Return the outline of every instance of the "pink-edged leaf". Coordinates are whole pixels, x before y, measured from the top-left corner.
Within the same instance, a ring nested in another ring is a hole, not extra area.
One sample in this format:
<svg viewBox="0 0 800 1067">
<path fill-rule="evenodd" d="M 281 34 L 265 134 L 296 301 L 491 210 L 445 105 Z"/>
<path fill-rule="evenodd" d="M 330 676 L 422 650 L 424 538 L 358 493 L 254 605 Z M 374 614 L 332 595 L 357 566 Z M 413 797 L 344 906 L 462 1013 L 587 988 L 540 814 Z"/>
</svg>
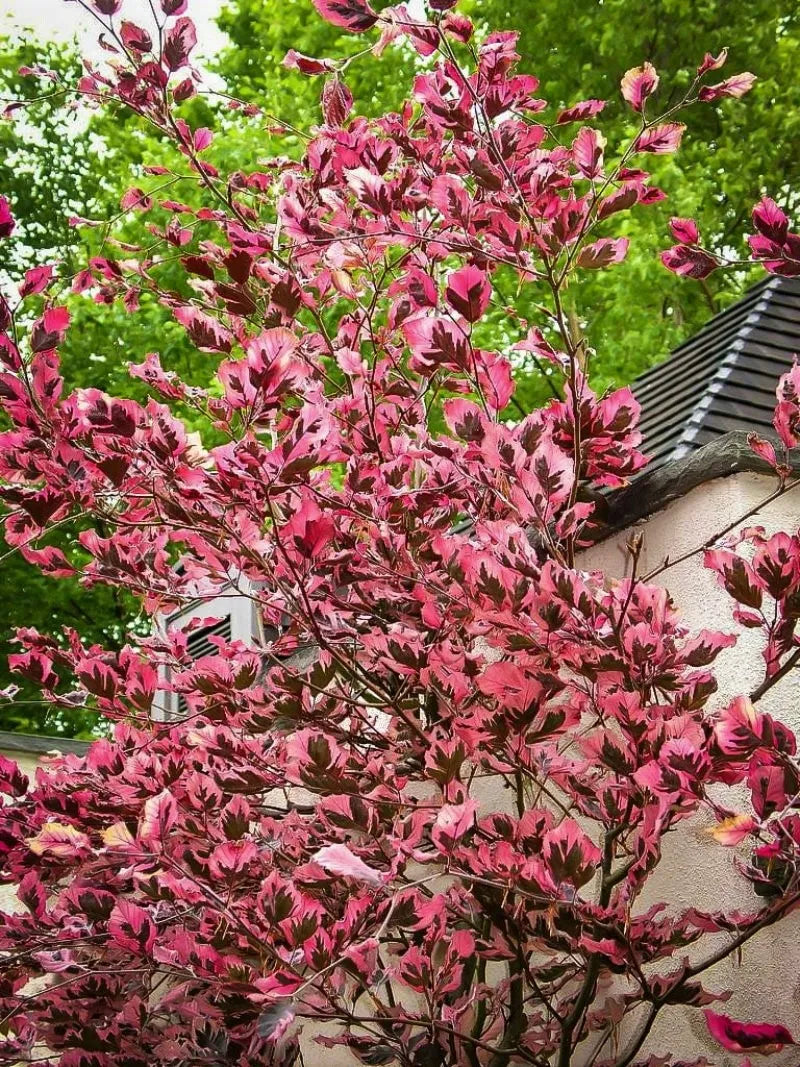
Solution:
<svg viewBox="0 0 800 1067">
<path fill-rule="evenodd" d="M 200 153 L 209 147 L 213 140 L 213 131 L 206 127 L 200 127 L 193 132 L 193 145 L 195 152 Z"/>
<path fill-rule="evenodd" d="M 635 112 L 641 112 L 647 99 L 655 92 L 659 83 L 659 76 L 651 63 L 646 62 L 641 66 L 629 69 L 622 78 L 621 85 L 622 96 Z"/>
<path fill-rule="evenodd" d="M 119 947 L 137 955 L 148 954 L 152 949 L 156 939 L 156 928 L 146 909 L 126 899 L 122 898 L 117 900 L 108 920 L 108 932 L 113 942 Z"/>
<path fill-rule="evenodd" d="M 780 1024 L 750 1023 L 741 1022 L 707 1009 L 704 1013 L 709 1032 L 716 1041 L 727 1050 L 738 1053 L 755 1053 L 766 1055 L 780 1051 L 788 1045 L 796 1044 L 789 1030 Z"/>
<path fill-rule="evenodd" d="M 667 154 L 676 151 L 680 145 L 686 125 L 679 123 L 667 123 L 647 128 L 639 135 L 634 143 L 634 151 L 641 152 L 650 152 L 656 154 Z"/>
<path fill-rule="evenodd" d="M 246 840 L 235 840 L 226 842 L 216 847 L 209 858 L 209 867 L 215 878 L 220 878 L 224 880 L 232 880 L 238 877 L 258 856 L 258 849 L 252 841 Z"/>
<path fill-rule="evenodd" d="M 601 858 L 601 852 L 572 818 L 564 818 L 557 827 L 548 831 L 544 838 L 543 849 L 543 857 L 553 879 L 557 884 L 568 882 L 579 888 L 593 877 Z"/>
<path fill-rule="evenodd" d="M 346 84 L 337 76 L 326 80 L 322 90 L 321 103 L 323 115 L 326 125 L 333 127 L 343 126 L 351 111 L 353 104 L 353 96 Z"/>
<path fill-rule="evenodd" d="M 19 287 L 19 293 L 21 298 L 25 298 L 31 295 L 35 295 L 41 293 L 47 286 L 53 276 L 54 268 L 48 264 L 43 266 L 35 267 L 25 272 L 24 280 Z"/>
<path fill-rule="evenodd" d="M 598 269 L 622 262 L 626 256 L 629 245 L 629 238 L 604 238 L 583 247 L 578 255 L 577 262 L 578 266 L 588 269 Z"/>
<path fill-rule="evenodd" d="M 602 134 L 590 127 L 583 127 L 579 132 L 572 145 L 572 153 L 576 167 L 583 176 L 590 179 L 594 179 L 602 172 L 603 164 L 603 153 L 606 141 Z"/>
<path fill-rule="evenodd" d="M 135 210 L 148 210 L 152 205 L 152 200 L 146 192 L 138 187 L 131 187 L 122 196 L 120 202 L 121 209 L 124 211 Z"/>
<path fill-rule="evenodd" d="M 560 125 L 578 121 L 584 121 L 602 111 L 606 105 L 606 101 L 598 99 L 589 99 L 577 103 L 567 108 L 561 110 L 557 115 L 554 125 Z"/>
<path fill-rule="evenodd" d="M 682 244 L 696 244 L 699 240 L 699 232 L 696 221 L 689 219 L 676 217 L 672 217 L 669 222 L 670 230 L 674 239 Z"/>
<path fill-rule="evenodd" d="M 488 408 L 495 413 L 504 409 L 509 402 L 514 391 L 514 381 L 510 361 L 496 352 L 476 351 L 476 359 L 478 380 L 483 396 Z"/>
<path fill-rule="evenodd" d="M 714 741 L 722 753 L 734 759 L 742 759 L 752 754 L 760 744 L 762 721 L 751 701 L 745 697 L 736 697 L 728 707 L 720 712 L 713 733 Z"/>
<path fill-rule="evenodd" d="M 719 267 L 719 261 L 712 255 L 701 249 L 684 244 L 680 244 L 660 252 L 661 263 L 669 270 L 676 275 L 700 279 L 706 277 Z"/>
<path fill-rule="evenodd" d="M 465 441 L 481 441 L 485 435 L 486 417 L 479 406 L 472 401 L 460 398 L 448 398 L 444 404 L 444 416 L 447 426 L 454 435 Z"/>
<path fill-rule="evenodd" d="M 754 206 L 752 213 L 753 222 L 758 233 L 779 245 L 785 241 L 788 233 L 789 220 L 786 215 L 770 197 L 764 197 L 759 203 Z"/>
<path fill-rule="evenodd" d="M 753 817 L 745 814 L 738 814 L 723 819 L 715 826 L 706 830 L 717 842 L 726 847 L 734 847 L 738 845 L 757 828 L 757 823 Z"/>
<path fill-rule="evenodd" d="M 331 24 L 354 33 L 362 33 L 373 27 L 377 21 L 377 15 L 365 0 L 311 0 L 320 15 Z"/>
<path fill-rule="evenodd" d="M 13 233 L 16 224 L 11 212 L 9 202 L 4 196 L 0 196 L 0 238 L 8 237 Z"/>
<path fill-rule="evenodd" d="M 488 307 L 491 297 L 491 285 L 485 272 L 474 265 L 467 265 L 453 272 L 448 276 L 445 293 L 448 303 L 469 322 L 474 322 L 480 319 Z"/>
<path fill-rule="evenodd" d="M 725 97 L 740 98 L 750 91 L 757 79 L 755 75 L 749 72 L 743 72 L 714 85 L 701 87 L 698 94 L 699 100 L 703 102 L 712 102 Z"/>
<path fill-rule="evenodd" d="M 31 348 L 34 353 L 50 351 L 57 347 L 63 340 L 69 325 L 70 317 L 67 307 L 58 307 L 47 310 L 42 317 L 34 323 L 31 333 Z"/>
<path fill-rule="evenodd" d="M 333 844 L 319 849 L 312 857 L 312 861 L 318 864 L 330 873 L 376 886 L 382 884 L 383 879 L 381 873 L 368 865 L 356 855 L 344 844 Z"/>
<path fill-rule="evenodd" d="M 163 58 L 168 70 L 174 72 L 188 64 L 190 54 L 196 45 L 197 39 L 195 25 L 191 19 L 185 16 L 177 19 L 167 30 L 163 47 Z"/>
<path fill-rule="evenodd" d="M 140 53 L 146 53 L 152 51 L 152 40 L 150 34 L 143 28 L 127 20 L 122 20 L 119 31 L 123 43 L 127 49 Z"/>
<path fill-rule="evenodd" d="M 461 804 L 446 804 L 441 807 L 431 831 L 431 836 L 434 843 L 441 852 L 450 853 L 453 848 L 475 825 L 477 809 L 477 803 L 473 798 L 469 798 Z"/>
<path fill-rule="evenodd" d="M 192 342 L 202 351 L 215 352 L 229 352 L 232 346 L 233 338 L 229 331 L 225 328 L 212 317 L 190 306 L 183 306 L 174 309 L 173 313 L 175 317 L 185 328 Z"/>
<path fill-rule="evenodd" d="M 468 18 L 455 12 L 449 12 L 442 22 L 441 27 L 446 33 L 455 38 L 466 45 L 474 34 L 474 23 Z M 449 6 L 454 6 L 459 0 L 454 0 Z"/>
<path fill-rule="evenodd" d="M 160 793 L 151 797 L 145 802 L 143 814 L 139 825 L 138 836 L 141 841 L 150 845 L 158 846 L 163 845 L 177 819 L 177 806 L 174 798 L 169 791 L 164 790 Z"/>
<path fill-rule="evenodd" d="M 178 16 L 184 14 L 188 7 L 188 0 L 160 0 L 161 11 L 168 16 Z"/>
<path fill-rule="evenodd" d="M 307 56 L 291 48 L 284 57 L 282 65 L 288 69 L 295 69 L 306 76 L 313 76 L 333 72 L 335 68 L 335 62 L 327 58 L 319 59 Z"/>
<path fill-rule="evenodd" d="M 100 15 L 111 16 L 117 13 L 120 9 L 122 5 L 122 0 L 91 0 L 93 7 Z"/>
<path fill-rule="evenodd" d="M 710 53 L 706 53 L 702 62 L 697 69 L 697 74 L 701 77 L 706 73 L 712 70 L 720 69 L 725 63 L 727 59 L 728 52 L 728 48 L 723 48 L 717 56 L 714 56 Z"/>
</svg>

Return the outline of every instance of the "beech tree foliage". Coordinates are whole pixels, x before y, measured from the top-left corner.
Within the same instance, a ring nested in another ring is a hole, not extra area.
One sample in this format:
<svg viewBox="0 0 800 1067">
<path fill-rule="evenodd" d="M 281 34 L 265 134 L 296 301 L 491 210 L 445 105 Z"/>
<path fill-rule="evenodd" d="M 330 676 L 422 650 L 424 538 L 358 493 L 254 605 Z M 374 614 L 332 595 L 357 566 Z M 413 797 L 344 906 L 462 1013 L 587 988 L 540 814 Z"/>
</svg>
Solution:
<svg viewBox="0 0 800 1067">
<path fill-rule="evenodd" d="M 518 64 L 513 32 L 491 34 L 479 44 L 452 0 L 431 0 L 424 18 L 399 6 L 376 13 L 365 0 L 314 0 L 323 19 L 366 40 L 365 51 L 412 46 L 428 63 L 396 110 L 372 121 L 357 117 L 338 61 L 295 54 L 290 61 L 320 84 L 323 117 L 300 161 L 275 156 L 227 174 L 206 160 L 214 130 L 188 123 L 181 108 L 199 89 L 191 60 L 197 37 L 184 0 L 159 0 L 149 27 L 128 20 L 121 0 L 92 0 L 111 59 L 86 69 L 75 90 L 86 105 L 130 107 L 179 149 L 180 167 L 152 166 L 147 183 L 125 193 L 122 210 L 147 216 L 148 244 L 110 241 L 71 278 L 46 263 L 28 270 L 0 307 L 0 397 L 11 428 L 0 436 L 0 473 L 7 545 L 56 580 L 75 570 L 51 536 L 76 519 L 89 561 L 81 581 L 133 593 L 154 621 L 152 636 L 109 652 L 73 630 L 54 636 L 23 628 L 11 666 L 57 708 L 94 707 L 116 726 L 86 754 L 50 760 L 31 782 L 12 761 L 0 758 L 2 880 L 16 892 L 17 910 L 0 915 L 0 1063 L 44 1062 L 66 1067 L 300 1063 L 313 1047 L 342 1047 L 355 1063 L 417 1065 L 627 1065 L 676 1062 L 670 1051 L 646 1046 L 654 1021 L 679 1006 L 705 1010 L 709 1033 L 731 1053 L 766 1053 L 795 1043 L 791 1031 L 771 1020 L 741 1021 L 718 1010 L 726 992 L 704 985 L 705 973 L 800 903 L 800 773 L 792 731 L 758 708 L 759 699 L 799 661 L 800 539 L 731 524 L 705 558 L 731 596 L 736 621 L 763 634 L 764 676 L 756 691 L 719 707 L 712 663 L 736 636 L 687 630 L 663 586 L 638 573 L 639 542 L 631 540 L 632 576 L 622 582 L 583 570 L 578 554 L 594 535 L 596 493 L 618 487 L 645 465 L 631 391 L 595 394 L 585 344 L 564 310 L 564 288 L 621 262 L 629 249 L 617 221 L 664 198 L 645 170 L 648 158 L 680 148 L 683 109 L 746 93 L 753 76 L 723 71 L 725 55 L 706 55 L 683 99 L 659 115 L 649 105 L 660 74 L 647 63 L 624 74 L 620 90 L 639 128 L 613 158 L 601 133 L 603 101 L 590 98 L 553 110 Z M 65 287 L 134 313 L 144 295 L 166 307 L 196 348 L 219 359 L 215 384 L 201 389 L 164 370 L 155 350 L 130 371 L 151 390 L 146 402 L 63 386 L 57 354 L 71 323 L 61 298 Z M 749 911 L 639 905 L 668 833 L 702 810 L 714 813 L 718 847 L 748 844 L 741 885 L 755 889 Z M 186 631 L 162 626 L 168 610 L 233 589 L 252 602 L 259 629 L 250 642 L 215 639 L 217 652 L 191 660 Z M 754 438 L 753 447 L 775 471 L 774 498 L 794 486 L 787 451 L 800 441 L 800 370 L 779 386 L 775 442 Z M 766 199 L 754 208 L 751 255 L 771 271 L 796 273 L 800 240 L 777 203 Z M 532 353 L 557 374 L 561 394 L 545 408 L 508 420 L 519 353 Z M 662 259 L 673 272 L 698 276 L 726 265 L 688 219 L 675 218 Z M 517 331 L 516 344 L 499 352 L 482 341 L 483 318 L 499 305 Z M 503 276 L 536 295 L 537 321 L 523 319 L 497 289 Z M 184 698 L 174 721 L 159 719 L 156 696 L 167 689 Z M 191 284 L 184 295 L 163 282 L 179 263 Z M 174 412 L 189 407 L 204 430 L 192 435 Z M 0 200 L 0 234 L 13 232 L 14 212 Z M 182 189 L 204 192 L 201 208 Z"/>
</svg>

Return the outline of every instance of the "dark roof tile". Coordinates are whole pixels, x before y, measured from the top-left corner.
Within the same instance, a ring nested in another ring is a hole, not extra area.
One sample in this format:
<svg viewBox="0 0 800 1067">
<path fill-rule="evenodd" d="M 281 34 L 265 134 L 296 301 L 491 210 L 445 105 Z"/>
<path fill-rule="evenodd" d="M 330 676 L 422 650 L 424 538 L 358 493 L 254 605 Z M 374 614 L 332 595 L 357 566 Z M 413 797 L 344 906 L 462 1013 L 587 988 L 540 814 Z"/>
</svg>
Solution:
<svg viewBox="0 0 800 1067">
<path fill-rule="evenodd" d="M 687 455 L 727 432 L 747 430 L 763 431 L 770 428 L 778 377 L 791 366 L 795 353 L 800 351 L 800 280 L 772 276 L 750 289 L 741 300 L 715 317 L 695 335 L 679 346 L 664 362 L 642 374 L 631 386 L 642 406 L 641 428 L 644 436 L 643 449 L 655 467 Z"/>
</svg>

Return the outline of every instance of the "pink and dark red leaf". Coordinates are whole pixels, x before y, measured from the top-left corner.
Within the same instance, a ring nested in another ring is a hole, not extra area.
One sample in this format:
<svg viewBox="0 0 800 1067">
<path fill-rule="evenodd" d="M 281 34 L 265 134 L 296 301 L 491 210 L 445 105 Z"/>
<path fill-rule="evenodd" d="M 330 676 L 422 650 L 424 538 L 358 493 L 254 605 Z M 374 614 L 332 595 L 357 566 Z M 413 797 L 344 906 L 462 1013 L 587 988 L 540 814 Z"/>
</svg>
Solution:
<svg viewBox="0 0 800 1067">
<path fill-rule="evenodd" d="M 700 77 L 712 70 L 720 69 L 725 63 L 727 59 L 728 52 L 728 48 L 723 48 L 717 56 L 713 56 L 711 53 L 706 53 L 702 62 L 696 71 Z"/>
<path fill-rule="evenodd" d="M 629 245 L 629 239 L 624 237 L 615 239 L 609 238 L 603 238 L 582 248 L 577 259 L 578 266 L 588 269 L 601 269 L 621 262 L 625 259 Z"/>
<path fill-rule="evenodd" d="M 679 244 L 660 252 L 661 263 L 671 272 L 679 276 L 702 279 L 707 277 L 720 266 L 720 262 L 712 255 L 701 249 L 685 244 Z"/>
<path fill-rule="evenodd" d="M 32 268 L 25 272 L 24 280 L 19 287 L 19 294 L 22 299 L 32 295 L 40 294 L 47 286 L 53 277 L 54 269 L 51 265 L 43 265 L 43 266 Z"/>
<path fill-rule="evenodd" d="M 603 153 L 606 139 L 597 131 L 589 127 L 583 127 L 579 132 L 572 145 L 573 159 L 578 170 L 585 178 L 594 179 L 602 173 L 603 165 Z"/>
<path fill-rule="evenodd" d="M 185 328 L 191 341 L 201 350 L 211 352 L 229 352 L 233 343 L 233 335 L 214 318 L 190 306 L 182 306 L 174 309 L 173 313 L 175 317 Z"/>
<path fill-rule="evenodd" d="M 119 898 L 116 903 L 108 919 L 108 933 L 115 945 L 136 955 L 146 955 L 151 952 L 156 940 L 156 927 L 146 909 L 124 898 Z"/>
<path fill-rule="evenodd" d="M 138 187 L 132 187 L 125 192 L 121 198 L 120 203 L 122 211 L 137 210 L 147 211 L 152 205 L 152 199 L 145 191 Z"/>
<path fill-rule="evenodd" d="M 451 853 L 456 844 L 471 830 L 476 821 L 477 803 L 473 798 L 469 798 L 461 804 L 444 805 L 440 808 L 431 831 L 432 840 L 440 852 L 447 854 Z"/>
<path fill-rule="evenodd" d="M 761 743 L 762 720 L 751 701 L 745 697 L 737 697 L 727 708 L 720 712 L 713 733 L 715 743 L 722 753 L 735 759 L 744 759 L 753 753 Z"/>
<path fill-rule="evenodd" d="M 712 102 L 725 97 L 740 98 L 751 90 L 756 80 L 756 76 L 749 72 L 743 72 L 713 86 L 704 86 L 700 88 L 698 95 L 699 100 L 703 102 Z"/>
<path fill-rule="evenodd" d="M 124 19 L 120 25 L 119 33 L 123 43 L 129 50 L 141 53 L 146 53 L 152 51 L 152 40 L 150 35 L 144 28 Z"/>
<path fill-rule="evenodd" d="M 764 197 L 759 203 L 754 206 L 752 213 L 753 222 L 757 232 L 780 247 L 788 236 L 789 220 L 786 215 L 770 197 Z"/>
<path fill-rule="evenodd" d="M 650 127 L 642 132 L 635 140 L 633 148 L 635 152 L 650 152 L 656 154 L 666 154 L 674 152 L 679 148 L 686 125 L 679 123 L 671 122 Z"/>
<path fill-rule="evenodd" d="M 776 812 L 784 810 L 789 798 L 789 791 L 793 784 L 788 783 L 784 768 L 770 763 L 752 766 L 747 779 L 751 794 L 751 799 L 754 811 L 759 818 L 763 820 Z M 755 759 L 762 757 L 760 752 Z"/>
<path fill-rule="evenodd" d="M 789 1030 L 782 1025 L 761 1023 L 744 1023 L 708 1009 L 704 1012 L 709 1033 L 723 1048 L 736 1053 L 754 1053 L 766 1055 L 780 1051 L 787 1046 L 796 1044 Z"/>
<path fill-rule="evenodd" d="M 312 0 L 319 14 L 327 21 L 333 25 L 354 33 L 361 33 L 370 29 L 376 24 L 378 16 L 365 0 Z"/>
<path fill-rule="evenodd" d="M 558 884 L 568 882 L 579 888 L 594 876 L 601 859 L 601 852 L 573 819 L 565 818 L 560 824 L 545 835 L 543 845 L 543 858 L 554 881 Z"/>
<path fill-rule="evenodd" d="M 445 293 L 448 303 L 469 322 L 476 322 L 482 317 L 488 307 L 491 297 L 491 286 L 487 274 L 477 266 L 467 265 L 453 272 L 448 276 Z"/>
<path fill-rule="evenodd" d="M 800 441 L 800 368 L 795 361 L 790 371 L 780 378 L 776 392 L 777 402 L 773 418 L 773 424 L 784 446 L 788 449 L 794 448 Z"/>
<path fill-rule="evenodd" d="M 326 80 L 322 90 L 321 103 L 324 120 L 328 126 L 337 127 L 344 125 L 352 109 L 353 103 L 353 96 L 346 84 L 337 76 Z"/>
<path fill-rule="evenodd" d="M 752 432 L 748 434 L 748 444 L 753 452 L 773 468 L 778 467 L 778 461 L 774 446 L 768 441 L 757 434 Z"/>
<path fill-rule="evenodd" d="M 163 47 L 163 60 L 168 70 L 174 72 L 180 69 L 188 64 L 190 54 L 196 45 L 197 39 L 195 25 L 191 19 L 185 16 L 179 18 L 168 29 L 165 36 Z"/>
<path fill-rule="evenodd" d="M 657 89 L 659 82 L 659 77 L 654 67 L 649 62 L 645 62 L 642 66 L 630 69 L 624 75 L 621 82 L 621 90 L 623 97 L 635 112 L 642 112 L 646 101 Z"/>
<path fill-rule="evenodd" d="M 55 349 L 63 340 L 69 325 L 70 317 L 67 307 L 57 307 L 46 311 L 42 317 L 34 323 L 31 332 L 31 348 L 34 353 L 46 352 Z"/>
<path fill-rule="evenodd" d="M 175 823 L 178 815 L 177 806 L 174 798 L 168 790 L 164 790 L 160 793 L 146 800 L 138 832 L 138 836 L 141 841 L 151 846 L 162 847 Z"/>
<path fill-rule="evenodd" d="M 0 792 L 12 797 L 23 797 L 27 791 L 29 783 L 29 779 L 22 771 L 17 763 L 0 754 Z"/>
<path fill-rule="evenodd" d="M 674 239 L 682 244 L 692 245 L 699 243 L 699 232 L 696 221 L 689 219 L 676 217 L 672 217 L 669 222 L 670 230 Z"/>
<path fill-rule="evenodd" d="M 602 111 L 606 105 L 606 101 L 597 99 L 589 99 L 578 103 L 560 111 L 557 116 L 554 125 L 559 125 L 577 121 L 584 121 Z"/>
<path fill-rule="evenodd" d="M 291 48 L 286 54 L 281 64 L 288 69 L 295 69 L 308 76 L 314 76 L 326 73 L 332 73 L 335 69 L 334 61 L 326 58 L 318 59 L 307 56 Z"/>
</svg>

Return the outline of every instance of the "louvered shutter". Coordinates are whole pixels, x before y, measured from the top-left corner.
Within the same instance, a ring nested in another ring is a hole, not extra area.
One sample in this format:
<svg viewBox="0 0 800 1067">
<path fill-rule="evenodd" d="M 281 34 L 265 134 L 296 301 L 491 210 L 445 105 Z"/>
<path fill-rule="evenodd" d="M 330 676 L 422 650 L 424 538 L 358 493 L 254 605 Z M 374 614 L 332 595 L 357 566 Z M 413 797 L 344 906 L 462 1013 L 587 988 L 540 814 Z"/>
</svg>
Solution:
<svg viewBox="0 0 800 1067">
<path fill-rule="evenodd" d="M 240 640 L 252 645 L 256 636 L 254 608 L 250 598 L 238 592 L 218 596 L 214 600 L 199 602 L 176 613 L 160 622 L 164 627 L 185 629 L 193 619 L 213 618 L 214 622 L 207 626 L 189 631 L 187 635 L 187 652 L 193 661 L 207 655 L 214 655 L 218 650 L 210 639 L 214 637 L 221 637 L 225 640 Z M 163 689 L 154 705 L 154 717 L 163 721 L 183 718 L 187 713 L 188 709 L 184 696 Z"/>
</svg>

